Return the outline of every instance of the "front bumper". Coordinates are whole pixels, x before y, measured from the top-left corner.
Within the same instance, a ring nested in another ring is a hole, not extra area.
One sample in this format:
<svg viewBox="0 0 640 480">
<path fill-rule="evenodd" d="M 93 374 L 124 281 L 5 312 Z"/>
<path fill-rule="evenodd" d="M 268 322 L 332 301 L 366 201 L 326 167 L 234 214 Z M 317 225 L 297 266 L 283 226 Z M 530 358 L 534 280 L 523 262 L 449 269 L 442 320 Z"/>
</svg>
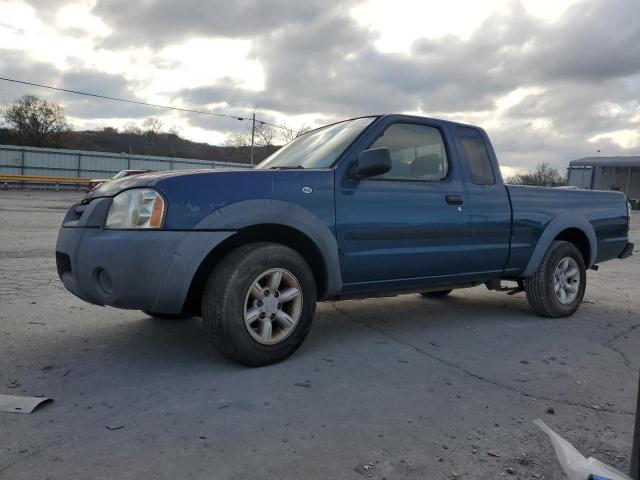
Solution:
<svg viewBox="0 0 640 480">
<path fill-rule="evenodd" d="M 149 310 L 160 313 L 179 313 L 182 309 L 192 280 L 200 264 L 215 247 L 235 232 L 229 231 L 206 232 L 202 231 L 127 230 L 107 230 L 102 227 L 111 202 L 111 198 L 97 198 L 87 205 L 74 205 L 69 211 L 59 232 L 56 248 L 56 261 L 60 279 L 70 292 L 89 303 L 129 309 Z"/>
<path fill-rule="evenodd" d="M 629 242 L 625 247 L 618 257 L 620 259 L 625 259 L 631 256 L 633 252 L 634 247 L 634 243 Z"/>
</svg>

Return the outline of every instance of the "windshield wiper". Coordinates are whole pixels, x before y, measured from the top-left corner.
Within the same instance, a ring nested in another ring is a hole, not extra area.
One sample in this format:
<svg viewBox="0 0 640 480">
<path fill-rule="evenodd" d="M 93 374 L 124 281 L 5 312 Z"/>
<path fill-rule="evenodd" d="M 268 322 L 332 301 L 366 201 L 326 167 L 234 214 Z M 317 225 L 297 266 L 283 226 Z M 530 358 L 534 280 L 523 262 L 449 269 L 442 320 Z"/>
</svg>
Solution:
<svg viewBox="0 0 640 480">
<path fill-rule="evenodd" d="M 306 168 L 301 165 L 296 165 L 298 166 L 275 166 L 267 168 L 269 169 L 279 169 L 283 170 L 294 169 L 304 169 Z"/>
</svg>

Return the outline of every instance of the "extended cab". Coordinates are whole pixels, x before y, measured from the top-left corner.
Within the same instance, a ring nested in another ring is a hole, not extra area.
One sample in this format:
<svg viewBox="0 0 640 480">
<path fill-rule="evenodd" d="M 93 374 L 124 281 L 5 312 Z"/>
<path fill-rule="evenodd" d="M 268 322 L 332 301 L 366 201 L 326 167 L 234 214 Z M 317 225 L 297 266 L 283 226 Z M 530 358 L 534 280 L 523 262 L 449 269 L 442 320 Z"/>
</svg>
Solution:
<svg viewBox="0 0 640 480">
<path fill-rule="evenodd" d="M 67 290 L 92 304 L 142 310 L 153 316 L 174 317 L 201 315 L 213 342 L 226 355 L 248 365 L 264 365 L 287 358 L 301 343 L 311 327 L 317 301 L 418 292 L 428 297 L 442 297 L 459 288 L 483 284 L 492 289 L 504 289 L 502 281 L 515 282 L 511 290 L 524 291 L 534 311 L 544 316 L 561 317 L 574 313 L 584 297 L 587 269 L 607 260 L 628 257 L 634 249 L 628 238 L 630 212 L 622 193 L 504 185 L 491 143 L 483 129 L 457 123 L 405 115 L 383 115 L 353 119 L 319 128 L 295 139 L 252 170 L 210 170 L 149 173 L 104 183 L 68 211 L 58 237 L 56 256 L 59 275 Z"/>
</svg>

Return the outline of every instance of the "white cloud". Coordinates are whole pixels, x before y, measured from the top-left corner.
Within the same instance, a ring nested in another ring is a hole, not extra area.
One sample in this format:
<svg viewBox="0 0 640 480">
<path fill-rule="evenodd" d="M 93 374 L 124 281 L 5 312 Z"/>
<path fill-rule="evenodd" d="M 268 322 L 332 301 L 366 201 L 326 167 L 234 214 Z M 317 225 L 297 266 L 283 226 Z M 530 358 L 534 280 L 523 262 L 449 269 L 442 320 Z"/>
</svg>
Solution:
<svg viewBox="0 0 640 480">
<path fill-rule="evenodd" d="M 340 4 L 318 0 L 275 0 L 269 9 L 260 0 L 238 0 L 232 3 L 221 0 L 150 0 L 142 3 L 129 0 L 0 0 L 0 65 L 0 71 L 23 76 L 27 80 L 177 106 L 246 115 L 256 107 L 260 118 L 297 127 L 303 124 L 311 126 L 354 115 L 384 111 L 409 112 L 482 125 L 492 136 L 505 173 L 530 168 L 543 159 L 562 167 L 568 160 L 590 153 L 596 143 L 612 153 L 629 153 L 640 147 L 637 128 L 640 121 L 640 28 L 635 20 L 640 14 L 638 0 L 360 0 Z M 77 128 L 100 128 L 107 125 L 119 126 L 149 114 L 161 115 L 167 125 L 178 125 L 187 138 L 221 144 L 227 131 L 244 128 L 241 122 L 149 110 L 39 91 L 65 104 Z M 0 84 L 0 101 L 28 92 L 15 86 Z"/>
<path fill-rule="evenodd" d="M 351 14 L 360 24 L 374 29 L 381 35 L 375 44 L 381 51 L 409 53 L 412 42 L 418 38 L 438 38 L 449 35 L 464 39 L 468 39 L 476 28 L 491 15 L 506 13 L 513 5 L 513 0 L 393 0 L 370 0 L 353 8 Z M 566 9 L 579 0 L 524 0 L 522 4 L 528 13 L 549 21 L 558 19 Z"/>
<path fill-rule="evenodd" d="M 175 91 L 177 87 L 206 85 L 223 78 L 231 78 L 239 87 L 255 90 L 262 90 L 264 86 L 264 76 L 260 62 L 249 57 L 251 46 L 251 41 L 246 39 L 194 38 L 180 44 L 167 46 L 154 55 L 153 62 L 156 66 L 154 70 L 155 74 L 149 88 L 157 92 L 166 91 Z M 156 67 L 165 63 L 172 67 L 164 69 Z"/>
<path fill-rule="evenodd" d="M 638 130 L 626 129 L 608 132 L 607 132 L 592 136 L 587 140 L 591 143 L 597 146 L 600 143 L 607 140 L 625 149 L 635 148 L 640 146 L 640 134 Z"/>
</svg>

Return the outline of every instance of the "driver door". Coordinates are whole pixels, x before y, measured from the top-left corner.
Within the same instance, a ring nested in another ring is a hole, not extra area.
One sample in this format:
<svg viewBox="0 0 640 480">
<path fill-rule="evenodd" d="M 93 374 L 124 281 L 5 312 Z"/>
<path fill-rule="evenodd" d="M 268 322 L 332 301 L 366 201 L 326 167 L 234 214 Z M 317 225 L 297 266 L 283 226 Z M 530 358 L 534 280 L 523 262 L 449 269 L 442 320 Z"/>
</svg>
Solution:
<svg viewBox="0 0 640 480">
<path fill-rule="evenodd" d="M 389 147 L 393 167 L 389 172 L 375 177 L 357 181 L 346 178 L 336 184 L 336 212 L 338 241 L 343 261 L 343 292 L 354 292 L 361 290 L 401 288 L 454 281 L 466 271 L 471 236 L 470 219 L 465 206 L 467 194 L 461 173 L 452 160 L 452 156 L 440 128 L 426 123 L 393 123 L 385 127 L 369 148 Z"/>
</svg>

